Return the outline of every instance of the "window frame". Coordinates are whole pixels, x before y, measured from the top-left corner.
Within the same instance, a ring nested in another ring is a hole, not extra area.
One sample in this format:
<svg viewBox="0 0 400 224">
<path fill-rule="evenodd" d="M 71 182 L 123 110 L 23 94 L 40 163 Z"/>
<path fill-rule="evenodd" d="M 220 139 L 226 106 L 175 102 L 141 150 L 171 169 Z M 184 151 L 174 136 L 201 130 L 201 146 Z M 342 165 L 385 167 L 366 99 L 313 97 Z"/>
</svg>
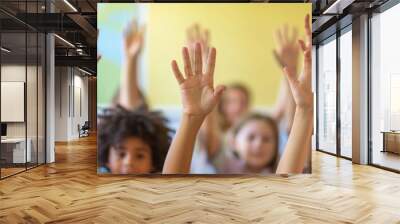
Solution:
<svg viewBox="0 0 400 224">
<path fill-rule="evenodd" d="M 372 53 L 373 55 L 372 44 L 373 39 L 372 36 L 372 24 L 373 14 L 381 14 L 395 6 L 400 5 L 400 0 L 388 0 L 383 4 L 376 8 L 368 12 L 368 52 L 368 70 L 367 68 L 368 73 L 367 77 L 368 81 L 368 97 L 367 95 L 368 109 L 367 113 L 368 121 L 368 156 L 367 161 L 368 159 L 368 165 L 385 170 L 397 173 L 400 173 L 400 170 L 399 170 L 382 165 L 374 163 L 373 160 L 373 144 L 372 115 L 373 117 L 372 108 L 373 103 L 372 100 L 372 90 L 373 92 L 372 83 Z"/>
<path fill-rule="evenodd" d="M 342 155 L 341 144 L 341 130 L 340 107 L 341 100 L 340 93 L 341 75 L 340 56 L 340 37 L 348 32 L 352 32 L 352 27 L 351 16 L 346 16 L 336 23 L 343 23 L 343 27 L 338 28 L 337 24 L 332 25 L 329 29 L 336 28 L 336 32 L 334 32 L 322 38 L 317 40 L 315 53 L 316 57 L 316 94 L 316 108 L 317 112 L 315 113 L 316 119 L 316 151 L 322 152 L 331 155 L 346 159 L 351 161 L 352 158 Z M 330 152 L 321 148 L 320 149 L 319 136 L 319 115 L 318 110 L 320 101 L 319 98 L 319 62 L 320 58 L 318 49 L 323 42 L 325 44 L 331 41 L 336 41 L 336 97 L 336 149 L 335 153 Z"/>
</svg>

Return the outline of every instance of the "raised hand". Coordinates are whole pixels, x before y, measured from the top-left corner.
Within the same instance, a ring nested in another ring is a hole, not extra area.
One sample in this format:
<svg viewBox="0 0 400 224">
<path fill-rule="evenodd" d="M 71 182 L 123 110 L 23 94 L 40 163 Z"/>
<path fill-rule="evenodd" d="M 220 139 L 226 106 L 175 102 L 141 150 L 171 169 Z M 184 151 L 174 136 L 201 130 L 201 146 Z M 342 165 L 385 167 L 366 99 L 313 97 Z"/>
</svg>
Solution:
<svg viewBox="0 0 400 224">
<path fill-rule="evenodd" d="M 210 35 L 208 30 L 206 29 L 202 29 L 199 24 L 194 24 L 187 29 L 187 38 L 186 40 L 189 51 L 189 55 L 190 55 L 192 60 L 191 61 L 193 67 L 194 63 L 194 55 L 196 43 L 200 43 L 202 53 L 203 57 L 203 61 L 206 61 L 210 50 Z"/>
<path fill-rule="evenodd" d="M 137 22 L 138 21 L 132 21 L 130 25 L 125 32 L 124 39 L 124 44 L 125 54 L 128 59 L 133 59 L 137 58 L 140 53 L 143 46 L 143 37 L 145 29 L 145 27 L 143 26 L 139 28 Z"/>
<path fill-rule="evenodd" d="M 286 67 L 284 69 L 296 106 L 296 110 L 293 123 L 287 143 L 278 165 L 276 173 L 281 174 L 302 173 L 309 154 L 311 150 L 311 140 L 313 124 L 313 115 L 312 111 L 313 105 L 313 96 L 311 86 L 311 61 L 312 41 L 310 23 L 310 17 L 308 14 L 305 18 L 305 26 L 306 40 L 298 40 L 299 44 L 304 56 L 304 58 L 302 74 L 298 78 L 296 73 Z"/>
<path fill-rule="evenodd" d="M 101 55 L 99 54 L 97 54 L 97 62 L 101 59 Z M 97 30 L 97 42 L 98 40 L 99 34 L 99 30 Z"/>
<path fill-rule="evenodd" d="M 146 104 L 145 102 L 138 85 L 138 57 L 140 53 L 143 46 L 143 41 L 144 27 L 138 28 L 138 25 L 136 21 L 132 21 L 124 34 L 124 38 L 123 42 L 124 46 L 124 54 L 123 69 L 121 77 L 119 104 L 125 108 L 129 110 L 135 110 L 139 107 Z"/>
<path fill-rule="evenodd" d="M 282 68 L 286 67 L 294 71 L 295 72 L 297 72 L 297 64 L 300 50 L 296 40 L 297 40 L 298 30 L 295 28 L 292 29 L 291 35 L 289 34 L 289 30 L 287 25 L 286 25 L 281 28 L 275 32 L 275 40 L 277 48 L 273 51 L 275 58 L 279 64 Z"/>
<path fill-rule="evenodd" d="M 299 78 L 297 78 L 297 74 L 291 69 L 287 66 L 284 67 L 284 73 L 286 74 L 294 99 L 296 103 L 297 107 L 303 108 L 312 109 L 313 105 L 313 96 L 311 86 L 312 73 L 311 69 L 312 63 L 311 59 L 312 45 L 312 37 L 310 23 L 310 17 L 308 13 L 305 19 L 305 26 L 306 40 L 298 40 L 298 43 L 303 53 L 304 59 L 302 72 Z"/>
<path fill-rule="evenodd" d="M 214 72 L 216 57 L 216 49 L 212 48 L 209 53 L 207 58 L 207 62 L 203 70 L 203 57 L 200 43 L 196 43 L 194 55 L 194 63 L 192 67 L 191 59 L 188 48 L 184 47 L 182 50 L 182 54 L 184 65 L 185 78 L 182 74 L 175 60 L 171 62 L 173 72 L 180 86 L 184 113 L 188 115 L 205 116 L 212 111 L 212 109 L 217 105 L 225 86 L 217 86 L 214 90 L 214 85 L 213 81 L 214 77 Z"/>
</svg>

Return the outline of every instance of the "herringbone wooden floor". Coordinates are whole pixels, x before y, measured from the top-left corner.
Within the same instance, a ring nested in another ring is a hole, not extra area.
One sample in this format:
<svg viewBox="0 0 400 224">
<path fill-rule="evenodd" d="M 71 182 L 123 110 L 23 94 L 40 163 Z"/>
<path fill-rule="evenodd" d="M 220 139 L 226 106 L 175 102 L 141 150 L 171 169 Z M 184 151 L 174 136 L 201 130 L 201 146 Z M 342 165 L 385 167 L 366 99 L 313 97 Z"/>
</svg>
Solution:
<svg viewBox="0 0 400 224">
<path fill-rule="evenodd" d="M 194 177 L 186 178 L 178 177 L 156 178 L 119 176 L 103 177 L 96 176 L 96 144 L 94 136 L 83 140 L 66 144 L 58 144 L 56 150 L 57 163 L 40 167 L 7 179 L 0 181 L 0 223 L 374 223 L 400 223 L 400 175 L 367 166 L 352 165 L 351 162 L 318 152 L 313 152 L 313 174 L 287 177 Z"/>
</svg>

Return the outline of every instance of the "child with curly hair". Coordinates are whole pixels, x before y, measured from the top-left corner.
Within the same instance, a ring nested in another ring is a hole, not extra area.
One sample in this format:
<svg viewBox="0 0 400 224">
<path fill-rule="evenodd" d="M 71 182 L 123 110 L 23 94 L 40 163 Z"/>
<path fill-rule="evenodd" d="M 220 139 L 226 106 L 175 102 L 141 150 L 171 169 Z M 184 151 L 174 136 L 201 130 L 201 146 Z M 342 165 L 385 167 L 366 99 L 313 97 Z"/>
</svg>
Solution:
<svg viewBox="0 0 400 224">
<path fill-rule="evenodd" d="M 98 157 L 99 173 L 124 174 L 138 174 L 161 173 L 167 152 L 171 142 L 172 129 L 167 128 L 165 119 L 155 112 L 149 112 L 133 111 L 127 110 L 121 107 L 117 107 L 109 110 L 99 119 L 98 145 L 99 153 Z"/>
</svg>

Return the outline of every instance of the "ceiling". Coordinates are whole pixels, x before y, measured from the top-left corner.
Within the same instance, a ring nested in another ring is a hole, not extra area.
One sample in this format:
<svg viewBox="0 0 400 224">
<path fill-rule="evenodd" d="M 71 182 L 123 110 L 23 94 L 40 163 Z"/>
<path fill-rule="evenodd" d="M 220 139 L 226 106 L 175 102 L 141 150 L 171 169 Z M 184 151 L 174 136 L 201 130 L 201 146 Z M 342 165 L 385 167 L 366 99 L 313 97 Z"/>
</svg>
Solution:
<svg viewBox="0 0 400 224">
<path fill-rule="evenodd" d="M 97 19 L 96 4 L 99 2 L 137 2 L 139 1 L 117 0 L 47 0 L 47 8 L 45 0 L 0 0 L 0 24 L 2 32 L 2 45 L 13 51 L 8 54 L 8 58 L 22 58 L 26 54 L 25 47 L 27 40 L 27 45 L 28 59 L 37 51 L 36 44 L 36 39 L 32 40 L 33 36 L 29 34 L 25 41 L 25 30 L 28 29 L 28 32 L 55 32 L 60 38 L 55 38 L 56 65 L 72 65 L 84 67 L 95 73 L 97 61 L 96 43 L 97 29 Z M 314 39 L 322 35 L 339 20 L 347 16 L 353 16 L 366 10 L 372 9 L 386 2 L 388 0 L 238 0 L 234 2 L 259 2 L 279 3 L 288 2 L 293 3 L 312 2 L 313 22 L 313 35 Z M 166 0 L 145 0 L 139 2 L 174 2 Z M 221 2 L 233 2 L 232 0 L 218 0 Z M 199 0 L 202 2 L 211 2 L 211 0 Z M 183 1 L 175 0 L 175 2 L 185 2 Z M 51 8 L 53 13 L 48 13 Z M 61 39 L 63 39 L 72 44 L 67 43 Z"/>
<path fill-rule="evenodd" d="M 47 0 L 47 6 L 45 0 L 38 1 L 36 0 L 0 0 L 0 25 L 2 32 L 2 46 L 12 50 L 3 58 L 14 63 L 23 63 L 28 59 L 36 57 L 37 44 L 31 43 L 38 33 L 49 32 L 54 32 L 59 36 L 55 38 L 55 43 L 56 65 L 67 65 L 78 66 L 96 74 L 96 57 L 97 15 L 96 8 L 97 0 Z M 36 33 L 24 35 L 26 30 Z M 2 50 L 2 55 L 7 54 Z"/>
</svg>

